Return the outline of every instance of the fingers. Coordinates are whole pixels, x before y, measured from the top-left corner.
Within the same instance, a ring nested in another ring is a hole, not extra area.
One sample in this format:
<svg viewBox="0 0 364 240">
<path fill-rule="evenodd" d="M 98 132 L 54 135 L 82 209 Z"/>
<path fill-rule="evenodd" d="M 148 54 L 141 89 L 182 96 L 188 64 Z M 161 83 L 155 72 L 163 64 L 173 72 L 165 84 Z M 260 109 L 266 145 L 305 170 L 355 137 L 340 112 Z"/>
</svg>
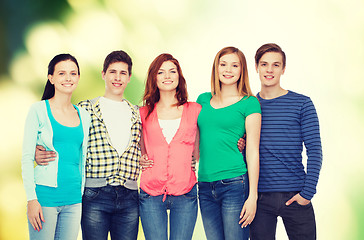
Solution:
<svg viewBox="0 0 364 240">
<path fill-rule="evenodd" d="M 238 149 L 241 151 L 243 151 L 245 147 L 245 140 L 242 138 L 241 137 L 238 141 L 238 142 L 237 146 L 238 144 Z"/>
<path fill-rule="evenodd" d="M 139 162 L 141 169 L 144 170 L 153 166 L 153 160 L 147 158 L 149 157 L 145 154 L 140 158 Z"/>
<path fill-rule="evenodd" d="M 298 193 L 286 202 L 286 206 L 288 206 L 294 202 L 295 201 L 300 205 L 304 206 L 305 205 L 309 204 L 310 202 L 311 201 L 304 198 Z"/>
<path fill-rule="evenodd" d="M 293 197 L 286 202 L 286 206 L 289 206 L 292 202 L 297 201 L 293 198 L 295 197 Z"/>
<path fill-rule="evenodd" d="M 193 156 L 192 155 L 191 167 L 193 171 L 196 171 L 196 167 L 197 159 Z"/>
<path fill-rule="evenodd" d="M 38 215 L 35 219 L 35 222 L 36 230 L 40 231 L 42 228 L 41 220 L 40 219 Z"/>
<path fill-rule="evenodd" d="M 41 145 L 36 145 L 36 150 L 43 151 L 47 150 Z"/>
<path fill-rule="evenodd" d="M 40 209 L 40 215 L 39 213 L 41 221 L 44 222 L 45 222 L 43 214 L 42 209 Z"/>
<path fill-rule="evenodd" d="M 244 214 L 240 216 L 241 218 L 239 222 L 239 224 L 243 224 L 241 226 L 242 228 L 246 227 L 251 224 L 251 223 L 253 220 L 255 215 L 254 214 L 244 210 L 244 208 L 242 212 L 243 214 L 243 211 L 245 211 Z"/>
<path fill-rule="evenodd" d="M 45 151 L 45 149 L 43 146 L 37 145 L 36 147 L 35 156 L 35 160 L 38 165 L 48 165 L 50 161 L 54 161 L 56 157 L 56 153 L 52 151 Z"/>
<path fill-rule="evenodd" d="M 34 230 L 39 231 L 43 228 L 42 227 L 41 221 L 45 222 L 43 215 L 42 209 L 40 205 L 37 200 L 32 200 L 28 202 L 27 211 L 28 218 L 30 223 L 34 229 Z"/>
</svg>

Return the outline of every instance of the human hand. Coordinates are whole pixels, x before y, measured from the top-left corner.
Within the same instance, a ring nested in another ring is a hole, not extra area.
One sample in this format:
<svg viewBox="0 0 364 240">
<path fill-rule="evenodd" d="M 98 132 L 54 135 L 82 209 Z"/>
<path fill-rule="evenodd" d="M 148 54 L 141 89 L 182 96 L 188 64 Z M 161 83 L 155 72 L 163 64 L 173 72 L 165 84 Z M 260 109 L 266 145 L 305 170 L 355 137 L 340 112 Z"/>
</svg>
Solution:
<svg viewBox="0 0 364 240">
<path fill-rule="evenodd" d="M 141 156 L 139 160 L 139 163 L 142 170 L 147 170 L 145 169 L 149 168 L 153 166 L 153 160 L 149 159 L 148 158 L 147 154 L 145 154 Z"/>
<path fill-rule="evenodd" d="M 35 160 L 38 165 L 44 165 L 42 166 L 48 165 L 50 161 L 54 161 L 56 156 L 56 153 L 53 151 L 46 151 L 46 150 L 43 146 L 39 145 L 36 146 L 35 156 Z"/>
<path fill-rule="evenodd" d="M 32 200 L 28 201 L 27 208 L 27 214 L 29 221 L 34 229 L 35 230 L 40 231 L 42 228 L 42 223 L 40 222 L 45 222 L 43 215 L 42 209 L 37 199 Z"/>
<path fill-rule="evenodd" d="M 238 141 L 237 145 L 240 152 L 242 152 L 244 149 L 246 144 L 245 137 L 246 136 L 245 133 L 242 139 L 241 137 Z"/>
<path fill-rule="evenodd" d="M 242 224 L 241 228 L 248 226 L 254 219 L 256 211 L 256 203 L 257 201 L 250 197 L 248 197 L 248 198 L 245 202 L 240 215 L 240 219 L 239 224 Z"/>
<path fill-rule="evenodd" d="M 286 206 L 288 206 L 295 201 L 300 205 L 304 206 L 305 205 L 309 204 L 310 202 L 311 201 L 304 198 L 298 193 L 295 195 L 290 199 L 286 202 Z"/>
</svg>

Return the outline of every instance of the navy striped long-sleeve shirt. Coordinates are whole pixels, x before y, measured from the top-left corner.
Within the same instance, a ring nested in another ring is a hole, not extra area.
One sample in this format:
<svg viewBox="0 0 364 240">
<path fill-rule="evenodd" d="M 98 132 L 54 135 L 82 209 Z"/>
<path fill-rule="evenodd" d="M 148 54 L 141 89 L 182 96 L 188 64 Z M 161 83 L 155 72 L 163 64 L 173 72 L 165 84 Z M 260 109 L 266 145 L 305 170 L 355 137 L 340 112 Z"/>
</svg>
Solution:
<svg viewBox="0 0 364 240">
<path fill-rule="evenodd" d="M 261 104 L 262 116 L 262 121 L 260 147 L 260 172 L 258 188 L 258 192 L 284 192 L 299 191 L 301 196 L 310 201 L 316 192 L 316 188 L 322 163 L 322 151 L 319 127 L 319 122 L 315 108 L 310 98 L 306 96 L 290 91 L 287 94 L 273 99 L 266 100 L 261 98 L 258 92 L 257 96 Z M 305 144 L 307 156 L 307 165 L 306 174 L 302 161 L 303 143 Z"/>
</svg>

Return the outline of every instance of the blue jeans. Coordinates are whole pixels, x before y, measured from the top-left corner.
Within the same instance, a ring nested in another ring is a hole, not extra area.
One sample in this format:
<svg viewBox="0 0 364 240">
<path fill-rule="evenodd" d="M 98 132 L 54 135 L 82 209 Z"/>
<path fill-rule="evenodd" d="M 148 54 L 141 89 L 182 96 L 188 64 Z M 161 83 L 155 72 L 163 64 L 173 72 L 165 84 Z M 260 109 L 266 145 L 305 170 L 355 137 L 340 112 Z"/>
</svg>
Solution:
<svg viewBox="0 0 364 240">
<path fill-rule="evenodd" d="M 58 207 L 42 207 L 42 210 L 45 222 L 42 222 L 42 228 L 39 232 L 34 229 L 28 219 L 28 224 L 30 240 L 48 240 L 52 239 L 59 240 L 76 240 L 78 235 L 80 222 L 81 218 L 81 203 L 77 203 L 79 204 L 66 205 Z"/>
<path fill-rule="evenodd" d="M 249 193 L 248 175 L 246 174 L 237 177 L 211 182 L 198 182 L 199 190 L 199 199 L 200 207 L 205 233 L 208 240 L 229 240 L 248 239 L 249 235 L 249 228 L 242 228 L 239 223 L 241 211 Z"/>
<path fill-rule="evenodd" d="M 163 202 L 164 195 L 155 196 L 151 196 L 141 189 L 140 190 L 140 215 L 145 237 L 146 240 L 153 240 L 151 239 L 160 240 L 185 240 L 192 239 L 194 229 L 197 217 L 198 208 L 197 203 L 197 190 L 196 185 L 189 192 L 180 196 L 167 195 L 165 201 Z M 169 216 L 170 222 L 170 236 L 168 239 L 168 232 L 167 228 L 168 224 L 167 208 L 171 211 Z"/>
<path fill-rule="evenodd" d="M 106 240 L 109 232 L 112 240 L 128 240 L 137 239 L 139 222 L 139 210 L 138 191 L 128 189 L 122 186 L 114 186 L 106 185 L 108 186 L 97 188 L 92 188 L 86 187 L 83 197 L 82 218 L 81 220 L 82 234 L 84 240 Z"/>
<path fill-rule="evenodd" d="M 295 202 L 288 206 L 284 205 L 288 200 L 299 192 L 272 192 L 270 193 L 259 193 L 258 195 L 257 210 L 255 218 L 252 222 L 250 236 L 252 240 L 271 240 L 275 239 L 276 232 L 277 218 L 278 216 L 282 217 L 283 222 L 288 236 L 290 240 L 312 240 L 316 239 L 316 227 L 314 211 L 311 203 L 303 206 Z"/>
</svg>

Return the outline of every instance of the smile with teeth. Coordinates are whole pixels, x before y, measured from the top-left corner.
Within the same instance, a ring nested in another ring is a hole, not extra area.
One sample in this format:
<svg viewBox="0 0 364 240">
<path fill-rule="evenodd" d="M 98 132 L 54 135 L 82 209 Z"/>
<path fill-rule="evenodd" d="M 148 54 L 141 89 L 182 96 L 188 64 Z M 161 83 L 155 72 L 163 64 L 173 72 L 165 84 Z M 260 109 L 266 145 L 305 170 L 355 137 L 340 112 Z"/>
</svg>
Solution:
<svg viewBox="0 0 364 240">
<path fill-rule="evenodd" d="M 174 82 L 170 80 L 166 80 L 168 81 L 164 81 L 161 83 L 166 84 L 172 84 Z"/>
<path fill-rule="evenodd" d="M 74 85 L 71 83 L 65 83 L 63 84 L 62 85 L 62 86 L 67 87 L 72 87 Z"/>
<path fill-rule="evenodd" d="M 122 86 L 122 84 L 120 83 L 112 83 L 113 86 L 118 87 Z"/>
<path fill-rule="evenodd" d="M 267 76 L 263 76 L 267 79 L 273 79 L 275 77 L 271 75 L 265 75 Z"/>
<path fill-rule="evenodd" d="M 229 79 L 235 77 L 232 75 L 225 75 L 227 74 L 223 75 L 224 77 Z"/>
</svg>

